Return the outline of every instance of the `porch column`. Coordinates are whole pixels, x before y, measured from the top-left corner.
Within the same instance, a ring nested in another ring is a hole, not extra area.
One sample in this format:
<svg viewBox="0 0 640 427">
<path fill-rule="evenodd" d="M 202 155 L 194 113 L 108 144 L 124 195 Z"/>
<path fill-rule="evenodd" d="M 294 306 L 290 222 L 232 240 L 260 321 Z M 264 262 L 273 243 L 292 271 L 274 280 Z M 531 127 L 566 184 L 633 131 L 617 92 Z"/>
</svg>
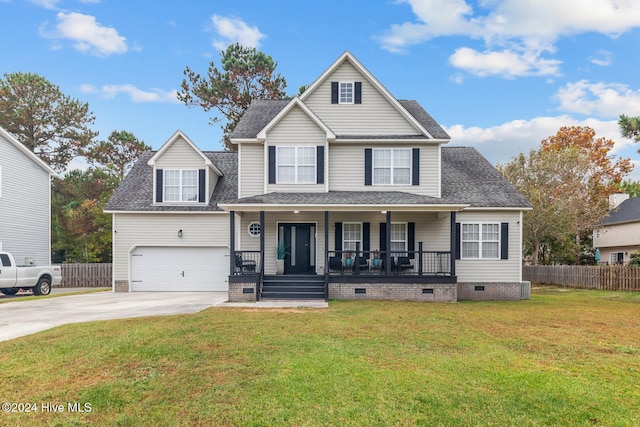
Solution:
<svg viewBox="0 0 640 427">
<path fill-rule="evenodd" d="M 230 236 L 229 240 L 230 244 L 230 275 L 234 275 L 235 259 L 235 211 L 229 211 L 230 217 Z"/>
<path fill-rule="evenodd" d="M 326 276 L 329 272 L 329 267 L 328 263 L 329 255 L 328 257 L 329 251 L 329 212 L 324 210 L 324 271 Z"/>
<path fill-rule="evenodd" d="M 264 222 L 265 215 L 264 211 L 260 211 L 259 221 L 260 223 L 260 271 L 259 271 L 261 278 L 264 274 L 264 270 L 265 248 L 265 220 Z"/>
<path fill-rule="evenodd" d="M 391 244 L 390 246 L 391 240 L 391 212 L 387 210 L 386 217 L 386 234 L 385 239 L 386 243 L 385 266 L 385 270 L 387 277 L 391 272 Z"/>
<path fill-rule="evenodd" d="M 455 265 L 455 251 L 457 239 L 456 232 L 456 212 L 452 211 L 450 215 L 450 268 L 451 276 L 456 276 Z"/>
</svg>

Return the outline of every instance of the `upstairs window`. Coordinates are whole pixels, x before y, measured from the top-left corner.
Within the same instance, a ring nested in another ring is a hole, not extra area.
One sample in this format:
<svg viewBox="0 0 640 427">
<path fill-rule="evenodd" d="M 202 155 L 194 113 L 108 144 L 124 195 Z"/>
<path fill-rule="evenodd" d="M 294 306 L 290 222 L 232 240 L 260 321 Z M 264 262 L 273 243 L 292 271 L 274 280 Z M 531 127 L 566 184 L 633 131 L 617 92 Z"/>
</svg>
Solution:
<svg viewBox="0 0 640 427">
<path fill-rule="evenodd" d="M 316 156 L 317 148 L 315 147 L 277 147 L 277 184 L 316 184 Z"/>
<path fill-rule="evenodd" d="M 342 104 L 353 104 L 353 82 L 340 82 L 339 85 L 340 90 L 339 103 Z"/>
<path fill-rule="evenodd" d="M 164 170 L 164 195 L 163 200 L 166 202 L 198 202 L 198 185 L 199 181 L 198 176 L 198 170 Z"/>
<path fill-rule="evenodd" d="M 373 149 L 373 185 L 408 185 L 412 184 L 411 180 L 412 176 L 412 149 Z"/>
</svg>

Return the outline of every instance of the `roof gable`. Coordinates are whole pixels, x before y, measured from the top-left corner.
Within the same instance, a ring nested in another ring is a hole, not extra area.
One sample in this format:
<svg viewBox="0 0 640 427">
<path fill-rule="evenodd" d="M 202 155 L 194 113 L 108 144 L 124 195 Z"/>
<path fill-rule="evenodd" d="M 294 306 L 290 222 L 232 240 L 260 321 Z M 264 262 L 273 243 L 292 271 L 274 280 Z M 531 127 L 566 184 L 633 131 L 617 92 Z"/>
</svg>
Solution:
<svg viewBox="0 0 640 427">
<path fill-rule="evenodd" d="M 386 101 L 389 104 L 418 132 L 423 134 L 429 138 L 436 139 L 427 129 L 410 113 L 406 109 L 363 65 L 347 50 L 309 86 L 300 97 L 303 102 L 312 97 L 315 92 L 324 85 L 327 80 L 331 79 L 336 72 L 347 63 L 357 71 Z"/>
<path fill-rule="evenodd" d="M 202 160 L 203 164 L 211 169 L 221 177 L 222 173 L 200 149 L 180 130 L 177 130 L 162 146 L 148 161 L 148 165 L 155 167 L 158 162 L 162 157 L 170 152 L 172 147 L 176 144 L 185 143 L 194 154 Z"/>
<path fill-rule="evenodd" d="M 4 129 L 5 128 L 0 127 L 0 136 L 14 146 L 26 156 L 52 176 L 57 176 L 57 174 L 50 166 L 31 151 L 23 144 L 17 140 L 14 136 Z"/>
<path fill-rule="evenodd" d="M 336 136 L 322 120 L 315 114 L 297 97 L 295 97 L 282 109 L 277 114 L 269 123 L 258 132 L 257 137 L 260 140 L 264 141 L 266 138 L 266 134 L 271 130 L 290 112 L 297 107 L 326 134 L 326 138 L 329 140 L 335 140 Z"/>
</svg>

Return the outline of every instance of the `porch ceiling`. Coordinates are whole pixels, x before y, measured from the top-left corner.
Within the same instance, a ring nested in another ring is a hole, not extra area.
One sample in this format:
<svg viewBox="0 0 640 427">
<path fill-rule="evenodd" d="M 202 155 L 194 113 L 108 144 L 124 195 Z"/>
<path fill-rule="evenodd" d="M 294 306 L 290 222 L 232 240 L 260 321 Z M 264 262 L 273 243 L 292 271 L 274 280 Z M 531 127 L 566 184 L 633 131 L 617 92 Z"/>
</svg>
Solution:
<svg viewBox="0 0 640 427">
<path fill-rule="evenodd" d="M 274 211 L 278 212 L 291 211 L 393 211 L 418 212 L 442 212 L 461 211 L 471 205 L 445 199 L 397 191 L 384 192 L 380 191 L 354 192 L 348 191 L 331 191 L 322 193 L 269 193 L 217 204 L 221 208 L 228 211 L 248 212 L 263 211 Z"/>
</svg>

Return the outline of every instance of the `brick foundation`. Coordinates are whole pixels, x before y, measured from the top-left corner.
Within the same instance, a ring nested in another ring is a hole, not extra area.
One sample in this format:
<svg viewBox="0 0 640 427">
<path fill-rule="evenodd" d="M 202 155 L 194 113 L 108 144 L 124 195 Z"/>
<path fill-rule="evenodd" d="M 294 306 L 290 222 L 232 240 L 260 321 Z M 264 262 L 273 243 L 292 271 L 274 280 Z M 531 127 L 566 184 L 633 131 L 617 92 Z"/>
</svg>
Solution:
<svg viewBox="0 0 640 427">
<path fill-rule="evenodd" d="M 253 302 L 257 301 L 257 290 L 256 281 L 247 281 L 237 282 L 237 283 L 230 281 L 229 284 L 228 297 L 229 295 L 229 302 Z"/>
<path fill-rule="evenodd" d="M 516 282 L 514 283 L 457 283 L 457 292 L 458 300 L 521 300 L 521 282 Z"/>
<path fill-rule="evenodd" d="M 129 292 L 129 284 L 127 280 L 115 280 L 113 287 L 114 292 Z"/>
<path fill-rule="evenodd" d="M 360 299 L 379 300 L 402 300 L 421 301 L 444 302 L 456 302 L 457 298 L 456 287 L 455 283 L 446 284 L 418 283 L 329 283 L 329 299 L 348 300 Z"/>
</svg>

